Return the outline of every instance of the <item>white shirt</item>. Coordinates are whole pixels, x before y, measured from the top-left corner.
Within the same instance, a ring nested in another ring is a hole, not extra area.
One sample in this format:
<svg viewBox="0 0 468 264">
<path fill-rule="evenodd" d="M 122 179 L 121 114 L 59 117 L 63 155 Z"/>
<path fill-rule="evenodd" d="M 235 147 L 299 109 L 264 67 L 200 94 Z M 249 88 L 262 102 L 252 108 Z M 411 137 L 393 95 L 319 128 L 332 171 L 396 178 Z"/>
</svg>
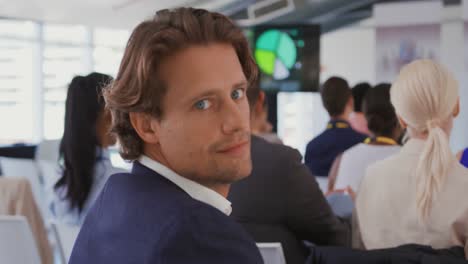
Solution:
<svg viewBox="0 0 468 264">
<path fill-rule="evenodd" d="M 361 143 L 345 151 L 342 156 L 336 179 L 335 188 L 340 189 L 350 186 L 353 190 L 357 192 L 362 179 L 364 176 L 368 166 L 376 162 L 384 159 L 399 152 L 401 147 L 397 145 L 373 145 Z"/>
<path fill-rule="evenodd" d="M 231 203 L 224 197 L 215 191 L 200 184 L 191 180 L 181 176 L 172 170 L 158 162 L 144 155 L 142 155 L 139 160 L 140 163 L 145 166 L 171 181 L 183 190 L 192 197 L 192 198 L 214 207 L 222 212 L 227 215 L 230 215 L 232 211 Z"/>
</svg>

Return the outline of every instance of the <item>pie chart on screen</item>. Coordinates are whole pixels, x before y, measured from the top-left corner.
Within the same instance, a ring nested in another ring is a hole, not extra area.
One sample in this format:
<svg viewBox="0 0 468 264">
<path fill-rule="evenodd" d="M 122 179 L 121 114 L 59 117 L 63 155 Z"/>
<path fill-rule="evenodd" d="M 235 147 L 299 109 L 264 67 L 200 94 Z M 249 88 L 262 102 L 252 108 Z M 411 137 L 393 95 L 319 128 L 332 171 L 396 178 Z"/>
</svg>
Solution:
<svg viewBox="0 0 468 264">
<path fill-rule="evenodd" d="M 255 44 L 255 51 L 254 56 L 259 67 L 262 72 L 273 77 L 274 79 L 279 80 L 289 78 L 291 70 L 296 62 L 297 54 L 296 45 L 289 35 L 278 30 L 269 30 L 262 33 L 257 40 Z"/>
</svg>

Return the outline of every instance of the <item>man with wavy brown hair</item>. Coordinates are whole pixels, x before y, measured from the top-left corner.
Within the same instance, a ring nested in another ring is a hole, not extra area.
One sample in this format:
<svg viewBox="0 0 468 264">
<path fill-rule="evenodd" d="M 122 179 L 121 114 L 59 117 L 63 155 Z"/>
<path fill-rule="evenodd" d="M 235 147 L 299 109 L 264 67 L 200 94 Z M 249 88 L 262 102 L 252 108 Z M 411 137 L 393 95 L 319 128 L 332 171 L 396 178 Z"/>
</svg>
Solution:
<svg viewBox="0 0 468 264">
<path fill-rule="evenodd" d="M 173 10 L 164 10 L 157 12 L 154 18 L 140 24 L 131 35 L 116 79 L 106 90 L 104 96 L 113 118 L 113 129 L 120 143 L 122 157 L 133 162 L 132 173 L 112 175 L 86 219 L 74 247 L 70 263 L 262 263 L 261 257 L 253 241 L 242 228 L 228 217 L 231 211 L 231 204 L 226 198 L 231 183 L 249 175 L 251 171 L 249 113 L 246 90 L 257 78 L 257 71 L 246 40 L 241 31 L 226 16 L 198 9 L 181 8 Z"/>
</svg>

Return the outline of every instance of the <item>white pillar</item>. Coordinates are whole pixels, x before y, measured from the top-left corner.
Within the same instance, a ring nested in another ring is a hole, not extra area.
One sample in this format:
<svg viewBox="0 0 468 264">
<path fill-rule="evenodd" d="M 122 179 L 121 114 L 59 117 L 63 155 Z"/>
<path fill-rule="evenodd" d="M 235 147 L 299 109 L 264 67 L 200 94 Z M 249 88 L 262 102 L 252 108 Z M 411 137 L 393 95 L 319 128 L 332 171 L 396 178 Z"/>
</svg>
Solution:
<svg viewBox="0 0 468 264">
<path fill-rule="evenodd" d="M 464 24 L 462 18 L 462 9 L 458 6 L 444 8 L 444 16 L 441 25 L 441 62 L 454 74 L 460 85 L 460 100 L 461 108 L 460 114 L 455 121 L 451 139 L 451 147 L 455 152 L 468 146 L 468 88 L 466 85 L 465 69 L 463 52 L 464 50 Z"/>
</svg>

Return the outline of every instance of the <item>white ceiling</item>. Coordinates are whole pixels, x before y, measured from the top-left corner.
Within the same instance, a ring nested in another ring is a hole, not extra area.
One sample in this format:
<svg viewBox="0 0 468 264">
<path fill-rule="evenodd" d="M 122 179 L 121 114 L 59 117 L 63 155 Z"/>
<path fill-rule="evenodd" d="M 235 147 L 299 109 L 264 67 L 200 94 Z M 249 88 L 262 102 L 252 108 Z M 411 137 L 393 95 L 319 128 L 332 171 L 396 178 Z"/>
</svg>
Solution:
<svg viewBox="0 0 468 264">
<path fill-rule="evenodd" d="M 219 9 L 228 4 L 237 0 L 0 0 L 0 17 L 23 19 L 69 24 L 82 24 L 92 26 L 131 29 L 143 20 L 152 16 L 155 11 L 165 8 L 171 8 L 181 6 L 189 6 L 215 10 Z"/>
</svg>

